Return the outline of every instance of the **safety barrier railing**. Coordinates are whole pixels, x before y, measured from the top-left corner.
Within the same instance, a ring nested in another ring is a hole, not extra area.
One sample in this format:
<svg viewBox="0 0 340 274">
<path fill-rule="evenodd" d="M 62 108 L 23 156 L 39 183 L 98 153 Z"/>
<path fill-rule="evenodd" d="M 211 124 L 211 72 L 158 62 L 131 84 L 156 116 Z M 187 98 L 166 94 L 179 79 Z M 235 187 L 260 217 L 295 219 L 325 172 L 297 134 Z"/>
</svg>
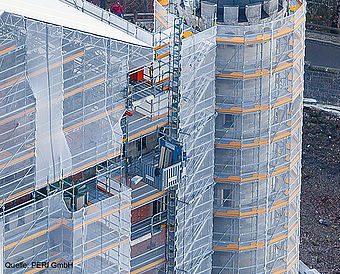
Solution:
<svg viewBox="0 0 340 274">
<path fill-rule="evenodd" d="M 153 34 L 138 26 L 126 20 L 122 19 L 122 18 L 103 9 L 85 0 L 60 0 L 74 7 L 83 12 L 100 20 L 101 21 L 114 26 L 125 32 L 146 43 L 151 46 L 153 43 Z"/>
<path fill-rule="evenodd" d="M 178 163 L 163 169 L 152 166 L 152 165 L 141 162 L 141 174 L 145 182 L 152 186 L 153 186 L 161 190 L 163 190 L 167 189 L 172 186 L 176 185 L 179 181 L 180 180 L 180 176 L 181 162 Z"/>
</svg>

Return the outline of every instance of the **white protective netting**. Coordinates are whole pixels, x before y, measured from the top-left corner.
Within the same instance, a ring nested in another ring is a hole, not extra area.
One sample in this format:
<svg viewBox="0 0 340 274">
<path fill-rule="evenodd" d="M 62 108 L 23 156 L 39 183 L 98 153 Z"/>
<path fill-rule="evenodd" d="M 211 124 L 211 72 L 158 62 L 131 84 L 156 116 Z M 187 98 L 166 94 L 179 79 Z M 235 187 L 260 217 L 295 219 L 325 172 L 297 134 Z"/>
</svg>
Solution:
<svg viewBox="0 0 340 274">
<path fill-rule="evenodd" d="M 189 158 L 186 164 L 186 174 L 178 186 L 177 220 L 176 243 L 176 268 L 189 273 L 206 273 L 211 270 L 211 256 L 213 213 L 212 209 L 213 201 L 213 171 L 214 135 L 215 89 L 215 79 L 214 75 L 215 67 L 216 28 L 215 27 L 183 39 L 181 55 L 181 67 L 180 90 L 181 97 L 180 116 L 180 138 L 183 143 L 183 148 Z"/>
<path fill-rule="evenodd" d="M 296 13 L 288 17 L 272 21 L 261 25 L 247 26 L 218 26 L 217 35 L 216 86 L 216 108 L 218 115 L 216 119 L 215 162 L 214 237 L 213 273 L 223 273 L 238 272 L 242 273 L 272 271 L 284 272 L 289 270 L 295 273 L 298 268 L 299 221 L 299 201 L 301 177 L 302 107 L 304 52 L 304 26 L 305 4 Z"/>
</svg>

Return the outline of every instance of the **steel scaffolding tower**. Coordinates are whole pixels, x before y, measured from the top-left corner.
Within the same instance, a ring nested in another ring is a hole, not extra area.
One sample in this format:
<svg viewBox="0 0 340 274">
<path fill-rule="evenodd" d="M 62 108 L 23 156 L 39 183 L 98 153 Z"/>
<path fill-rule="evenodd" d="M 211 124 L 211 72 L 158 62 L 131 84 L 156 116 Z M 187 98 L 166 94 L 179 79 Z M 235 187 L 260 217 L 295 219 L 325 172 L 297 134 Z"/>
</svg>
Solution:
<svg viewBox="0 0 340 274">
<path fill-rule="evenodd" d="M 183 22 L 182 18 L 175 18 L 173 28 L 173 38 L 171 42 L 170 60 L 169 68 L 170 74 L 170 85 L 169 85 L 171 100 L 170 98 L 169 119 L 169 135 L 176 142 L 178 142 L 180 128 L 179 127 L 180 122 L 179 117 L 181 95 L 180 95 L 181 57 L 181 51 L 183 28 Z M 174 273 L 176 253 L 176 233 L 177 225 L 176 218 L 177 196 L 176 192 L 177 190 L 177 184 L 168 189 L 167 217 L 168 223 L 168 229 L 166 249 L 167 273 Z M 179 180 L 178 184 L 182 183 Z"/>
<path fill-rule="evenodd" d="M 0 44 L 0 203 L 3 211 L 0 217 L 0 271 L 7 273 L 3 262 L 24 263 L 36 260 L 73 263 L 73 268 L 64 273 L 142 273 L 150 270 L 176 273 L 296 273 L 298 265 L 300 175 L 305 4 L 298 0 L 269 0 L 219 1 L 165 1 L 155 2 L 155 31 L 150 33 L 85 1 L 57 0 L 27 0 L 30 4 L 45 7 L 32 13 L 27 6 L 20 8 L 11 2 L 2 1 Z M 56 17 L 43 5 L 53 5 L 64 14 L 75 15 L 79 21 Z"/>
</svg>

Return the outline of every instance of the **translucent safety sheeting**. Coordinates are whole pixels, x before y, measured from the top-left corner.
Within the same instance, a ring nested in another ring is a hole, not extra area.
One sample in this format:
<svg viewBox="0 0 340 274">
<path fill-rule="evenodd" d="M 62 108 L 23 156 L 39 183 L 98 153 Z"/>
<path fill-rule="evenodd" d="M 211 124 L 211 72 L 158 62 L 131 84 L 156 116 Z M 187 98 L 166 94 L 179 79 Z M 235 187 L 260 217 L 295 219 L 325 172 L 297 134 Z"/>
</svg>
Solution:
<svg viewBox="0 0 340 274">
<path fill-rule="evenodd" d="M 3 12 L 0 18 L 0 26 L 2 31 L 0 37 L 0 204 L 11 196 L 21 193 L 26 193 L 34 189 L 35 160 L 34 159 L 35 130 L 36 126 L 35 121 L 35 113 L 36 107 L 35 98 L 27 80 L 26 73 L 26 32 L 25 19 L 21 17 Z"/>
<path fill-rule="evenodd" d="M 188 158 L 186 165 L 186 174 L 178 186 L 177 194 L 179 202 L 177 203 L 176 260 L 176 268 L 189 273 L 208 273 L 211 269 L 211 256 L 213 213 L 212 209 L 213 199 L 213 170 L 214 164 L 213 160 L 214 146 L 214 118 L 215 106 L 214 102 L 215 94 L 214 86 L 215 82 L 214 72 L 215 70 L 216 38 L 216 29 L 215 27 L 183 39 L 181 55 L 181 67 L 180 90 L 181 98 L 180 115 L 180 138 L 183 143 L 183 148 Z"/>
<path fill-rule="evenodd" d="M 64 42 L 64 49 L 69 53 L 64 57 L 70 59 L 77 55 L 81 55 L 64 65 L 64 89 L 63 128 L 72 156 L 73 174 L 118 155 L 119 155 L 122 136 L 120 125 L 120 118 L 124 111 L 125 106 L 124 95 L 127 85 L 127 81 L 129 45 L 116 43 L 116 41 L 103 39 L 98 37 L 88 37 L 81 33 L 67 32 Z M 69 176 L 64 173 L 64 177 Z"/>
<path fill-rule="evenodd" d="M 154 10 L 155 18 L 155 26 L 154 28 L 156 33 L 162 30 L 172 27 L 174 24 L 174 22 L 175 16 L 167 11 L 157 0 L 154 1 L 155 12 Z"/>
<path fill-rule="evenodd" d="M 26 263 L 28 267 L 21 269 L 18 273 L 25 271 L 40 271 L 31 262 L 49 262 L 51 271 L 51 263 L 73 263 L 73 267 L 63 268 L 63 273 L 88 273 L 130 273 L 130 247 L 131 191 L 127 187 L 116 185 L 111 187 L 116 189 L 115 195 L 97 202 L 74 213 L 69 212 L 64 203 L 62 192 L 56 193 L 13 212 L 5 214 L 0 220 L 1 231 L 0 236 L 2 246 L 0 254 L 1 261 L 0 266 L 1 273 L 13 273 L 13 269 L 4 267 L 4 262 L 15 263 Z"/>
<path fill-rule="evenodd" d="M 27 63 L 26 67 L 29 85 L 32 91 L 36 101 L 36 115 L 35 119 L 36 125 L 35 160 L 36 168 L 36 187 L 39 188 L 48 181 L 54 181 L 58 178 L 62 177 L 61 171 L 67 173 L 71 173 L 72 168 L 71 153 L 63 133 L 63 98 L 62 51 L 62 28 L 48 25 L 39 21 L 27 20 L 26 23 L 27 36 L 26 40 L 27 50 Z"/>
<path fill-rule="evenodd" d="M 26 263 L 27 267 L 21 268 L 20 271 L 31 269 L 31 262 L 37 262 L 53 261 L 62 257 L 62 241 L 63 235 L 62 231 L 63 217 L 61 205 L 62 203 L 62 193 L 57 193 L 46 198 L 30 204 L 10 213 L 5 214 L 3 218 L 4 222 L 3 237 L 3 249 L 0 250 L 3 252 L 3 263 L 7 262 L 12 264 L 19 263 Z M 8 268 L 5 264 L 2 273 L 12 273 L 19 270 Z"/>
<path fill-rule="evenodd" d="M 73 253 L 74 273 L 82 273 L 82 270 L 86 269 L 87 273 L 103 273 L 103 271 L 107 273 L 129 273 L 130 269 L 130 244 L 131 222 L 131 209 L 130 205 L 131 199 L 131 190 L 125 187 L 122 192 L 115 192 L 114 196 L 96 203 L 73 214 Z M 117 190 L 120 185 L 116 185 Z"/>
<path fill-rule="evenodd" d="M 125 93 L 128 86 L 128 71 L 148 64 L 152 61 L 153 53 L 151 48 L 141 47 L 63 27 L 54 26 L 35 20 L 25 18 L 4 12 L 1 17 L 2 30 L 0 52 L 1 64 L 0 81 L 1 103 L 0 140 L 1 144 L 0 157 L 1 200 L 17 198 L 33 191 L 35 186 L 40 187 L 47 183 L 57 181 L 62 177 L 67 177 L 119 155 L 122 141 L 122 134 L 119 122 L 125 108 Z"/>
<path fill-rule="evenodd" d="M 300 194 L 301 172 L 302 108 L 304 52 L 304 23 L 305 3 L 294 15 L 260 25 L 246 26 L 218 26 L 217 37 L 216 84 L 216 107 L 217 111 L 215 145 L 215 193 L 214 206 L 213 273 L 241 272 L 246 273 L 294 271 L 298 264 L 299 207 L 297 203 Z"/>
</svg>

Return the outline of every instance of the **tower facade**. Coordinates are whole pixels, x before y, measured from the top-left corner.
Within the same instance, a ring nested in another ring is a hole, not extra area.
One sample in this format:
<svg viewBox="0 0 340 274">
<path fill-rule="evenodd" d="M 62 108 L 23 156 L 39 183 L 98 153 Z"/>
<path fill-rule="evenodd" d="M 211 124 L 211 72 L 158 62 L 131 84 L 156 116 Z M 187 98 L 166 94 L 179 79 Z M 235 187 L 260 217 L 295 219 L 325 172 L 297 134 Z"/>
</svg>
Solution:
<svg viewBox="0 0 340 274">
<path fill-rule="evenodd" d="M 226 1 L 211 2 L 200 2 L 201 28 L 210 28 L 216 18 L 217 29 L 216 70 L 216 81 L 215 160 L 214 217 L 213 242 L 213 273 L 282 273 L 286 272 L 297 273 L 298 269 L 299 229 L 299 208 L 301 173 L 302 113 L 304 52 L 304 32 L 305 4 L 298 1 Z"/>
</svg>

